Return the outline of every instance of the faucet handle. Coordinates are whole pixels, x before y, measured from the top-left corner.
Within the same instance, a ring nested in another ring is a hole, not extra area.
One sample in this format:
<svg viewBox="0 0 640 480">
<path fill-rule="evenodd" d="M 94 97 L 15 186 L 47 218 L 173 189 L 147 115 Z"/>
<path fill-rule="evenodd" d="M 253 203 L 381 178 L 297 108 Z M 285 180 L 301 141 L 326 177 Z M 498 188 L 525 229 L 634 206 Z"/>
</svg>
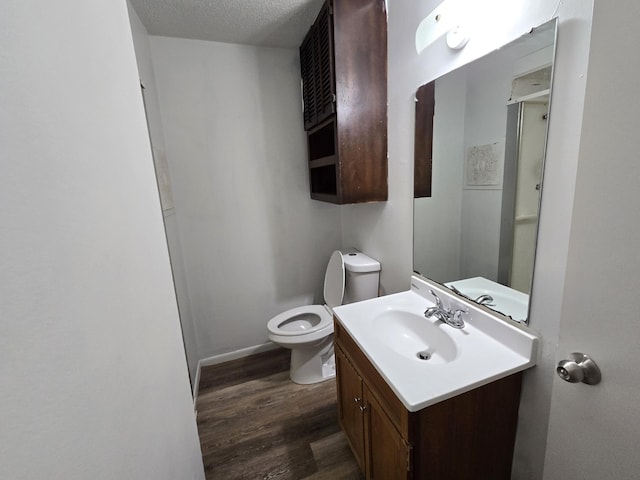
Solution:
<svg viewBox="0 0 640 480">
<path fill-rule="evenodd" d="M 447 323 L 451 326 L 458 329 L 461 329 L 465 327 L 465 323 L 461 316 L 464 314 L 468 314 L 469 312 L 468 308 L 466 309 L 456 309 L 454 313 L 453 314 L 453 318 L 448 322 Z"/>
<path fill-rule="evenodd" d="M 469 313 L 469 309 L 467 308 L 463 309 L 456 309 L 454 313 L 453 319 L 458 322 L 461 321 L 462 321 L 462 316 L 463 314 L 468 315 Z"/>
<path fill-rule="evenodd" d="M 436 293 L 431 289 L 430 288 L 430 293 L 434 296 L 435 300 L 435 304 L 438 309 L 442 309 L 442 303 L 440 299 Z"/>
</svg>

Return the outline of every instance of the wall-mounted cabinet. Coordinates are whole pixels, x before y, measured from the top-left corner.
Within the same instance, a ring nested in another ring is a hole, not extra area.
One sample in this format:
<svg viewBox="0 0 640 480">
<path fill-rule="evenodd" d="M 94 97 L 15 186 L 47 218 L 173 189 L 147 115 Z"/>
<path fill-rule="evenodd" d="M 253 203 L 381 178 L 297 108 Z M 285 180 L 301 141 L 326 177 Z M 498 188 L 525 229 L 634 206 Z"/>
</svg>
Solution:
<svg viewBox="0 0 640 480">
<path fill-rule="evenodd" d="M 385 0 L 327 0 L 300 48 L 300 53 L 304 110 L 304 125 L 307 135 L 311 198 L 339 204 L 385 201 L 387 197 L 387 43 Z"/>
<path fill-rule="evenodd" d="M 435 104 L 435 80 L 420 87 L 416 92 L 414 152 L 414 198 L 428 197 L 432 197 L 432 169 L 433 147 L 433 131 Z"/>
</svg>

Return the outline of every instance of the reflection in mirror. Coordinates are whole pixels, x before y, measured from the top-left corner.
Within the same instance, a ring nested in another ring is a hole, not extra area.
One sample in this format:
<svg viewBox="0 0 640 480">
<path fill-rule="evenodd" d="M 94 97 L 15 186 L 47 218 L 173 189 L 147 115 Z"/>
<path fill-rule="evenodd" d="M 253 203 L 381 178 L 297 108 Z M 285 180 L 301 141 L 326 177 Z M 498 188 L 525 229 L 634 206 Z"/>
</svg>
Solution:
<svg viewBox="0 0 640 480">
<path fill-rule="evenodd" d="M 421 88 L 417 94 L 416 123 L 416 164 L 420 164 L 420 175 L 431 182 L 429 196 L 415 194 L 414 205 L 414 271 L 444 285 L 458 293 L 521 322 L 527 322 L 528 302 L 533 271 L 542 180 L 556 31 L 555 18 L 496 51 L 434 81 L 435 88 Z M 434 105 L 432 139 L 424 129 L 425 117 Z M 433 169 L 424 174 L 424 164 Z M 424 91 L 432 91 L 430 100 Z"/>
</svg>

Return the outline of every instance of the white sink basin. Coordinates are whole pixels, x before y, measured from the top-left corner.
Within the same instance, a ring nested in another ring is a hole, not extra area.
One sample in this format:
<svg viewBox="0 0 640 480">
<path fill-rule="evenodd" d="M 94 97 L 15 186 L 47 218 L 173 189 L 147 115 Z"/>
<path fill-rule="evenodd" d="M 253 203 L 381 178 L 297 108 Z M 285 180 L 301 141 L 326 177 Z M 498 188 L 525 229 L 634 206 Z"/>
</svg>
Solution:
<svg viewBox="0 0 640 480">
<path fill-rule="evenodd" d="M 488 313 L 469 302 L 467 306 L 443 288 L 414 276 L 409 291 L 336 307 L 334 312 L 338 320 L 394 391 L 409 411 L 416 411 L 425 407 L 528 368 L 535 365 L 538 339 L 525 327 L 504 320 L 497 315 Z M 462 329 L 455 329 L 434 318 L 423 317 L 425 309 L 434 305 L 429 289 L 435 290 L 445 305 L 453 308 L 468 307 L 470 314 L 462 317 L 467 325 Z"/>
<path fill-rule="evenodd" d="M 446 330 L 452 328 L 440 322 L 436 322 L 409 311 L 396 309 L 384 311 L 372 319 L 373 332 L 376 336 L 382 348 L 390 348 L 400 355 L 405 356 L 411 359 L 419 358 L 432 364 L 440 364 L 452 361 L 457 357 L 458 347 Z"/>
</svg>

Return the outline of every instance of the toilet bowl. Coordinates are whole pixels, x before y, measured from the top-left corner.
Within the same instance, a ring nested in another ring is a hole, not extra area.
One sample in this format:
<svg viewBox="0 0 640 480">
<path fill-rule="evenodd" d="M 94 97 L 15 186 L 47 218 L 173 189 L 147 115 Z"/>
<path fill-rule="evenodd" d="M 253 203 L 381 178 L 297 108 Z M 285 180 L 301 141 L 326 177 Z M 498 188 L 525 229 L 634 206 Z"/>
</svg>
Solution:
<svg viewBox="0 0 640 480">
<path fill-rule="evenodd" d="M 312 305 L 296 307 L 273 317 L 267 324 L 268 336 L 270 341 L 278 345 L 292 350 L 291 356 L 290 377 L 296 384 L 311 384 L 326 380 L 335 376 L 335 364 L 333 348 L 333 315 L 332 308 L 344 303 L 349 303 L 377 296 L 380 263 L 359 252 L 350 252 L 344 255 L 339 251 L 334 251 L 330 258 L 325 274 L 324 289 L 325 305 Z"/>
</svg>

